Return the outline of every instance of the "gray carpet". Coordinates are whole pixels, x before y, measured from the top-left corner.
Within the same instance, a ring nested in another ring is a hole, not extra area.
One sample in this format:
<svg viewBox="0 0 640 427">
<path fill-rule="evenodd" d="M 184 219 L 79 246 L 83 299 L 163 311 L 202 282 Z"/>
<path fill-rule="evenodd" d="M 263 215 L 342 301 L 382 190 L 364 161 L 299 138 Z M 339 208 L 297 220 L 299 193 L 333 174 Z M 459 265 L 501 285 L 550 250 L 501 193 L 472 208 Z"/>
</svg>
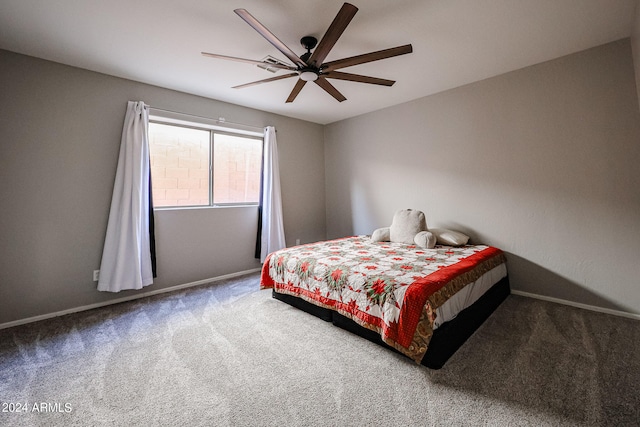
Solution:
<svg viewBox="0 0 640 427">
<path fill-rule="evenodd" d="M 440 371 L 434 371 L 271 298 L 269 291 L 257 291 L 259 276 L 253 275 L 0 331 L 0 412 L 27 403 L 27 412 L 1 412 L 0 426 L 44 425 L 332 425 L 437 426 L 448 425 L 550 425 L 638 425 L 640 417 L 640 322 L 511 295 Z"/>
</svg>

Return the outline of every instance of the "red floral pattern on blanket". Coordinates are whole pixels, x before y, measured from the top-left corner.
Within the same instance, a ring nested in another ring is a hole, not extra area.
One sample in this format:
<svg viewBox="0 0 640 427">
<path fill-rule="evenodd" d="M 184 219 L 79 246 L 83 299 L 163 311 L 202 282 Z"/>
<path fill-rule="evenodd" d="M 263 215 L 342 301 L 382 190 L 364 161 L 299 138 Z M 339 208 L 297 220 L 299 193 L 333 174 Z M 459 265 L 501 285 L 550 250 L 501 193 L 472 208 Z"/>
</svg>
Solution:
<svg viewBox="0 0 640 427">
<path fill-rule="evenodd" d="M 456 279 L 468 280 L 463 286 L 475 280 L 474 275 L 463 276 L 476 268 L 480 263 L 498 256 L 503 263 L 503 255 L 499 249 L 482 245 L 457 247 L 439 246 L 431 250 L 405 244 L 385 242 L 372 242 L 368 236 L 358 236 L 288 248 L 270 254 L 263 265 L 261 288 L 275 288 L 276 292 L 294 295 L 314 304 L 335 310 L 370 329 L 379 331 L 383 340 L 404 352 L 411 347 L 420 320 L 428 322 L 427 329 L 432 332 L 436 306 L 429 298 Z M 429 332 L 427 342 L 419 352 L 425 352 L 430 336 Z"/>
</svg>

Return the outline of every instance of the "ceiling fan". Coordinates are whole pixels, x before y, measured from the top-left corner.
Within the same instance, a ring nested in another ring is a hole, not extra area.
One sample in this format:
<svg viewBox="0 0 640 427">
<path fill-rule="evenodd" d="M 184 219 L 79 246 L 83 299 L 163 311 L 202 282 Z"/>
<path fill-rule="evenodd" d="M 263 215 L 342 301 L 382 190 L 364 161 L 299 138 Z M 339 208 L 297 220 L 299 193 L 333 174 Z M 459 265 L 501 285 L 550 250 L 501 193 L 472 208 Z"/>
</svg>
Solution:
<svg viewBox="0 0 640 427">
<path fill-rule="evenodd" d="M 307 82 L 312 81 L 340 102 L 347 99 L 326 79 L 335 79 L 387 86 L 393 85 L 396 81 L 342 72 L 337 70 L 347 67 L 397 56 L 413 52 L 411 44 L 391 48 L 327 62 L 323 62 L 358 10 L 358 8 L 345 2 L 319 43 L 314 36 L 304 36 L 300 42 L 307 52 L 299 57 L 245 9 L 237 9 L 233 11 L 238 15 L 284 55 L 295 65 L 290 65 L 279 61 L 275 64 L 264 60 L 260 61 L 202 52 L 204 56 L 248 63 L 261 66 L 291 71 L 290 73 L 236 86 L 234 88 L 243 88 L 255 85 L 288 78 L 295 77 L 299 78 L 286 101 L 288 103 L 293 102 Z"/>
</svg>

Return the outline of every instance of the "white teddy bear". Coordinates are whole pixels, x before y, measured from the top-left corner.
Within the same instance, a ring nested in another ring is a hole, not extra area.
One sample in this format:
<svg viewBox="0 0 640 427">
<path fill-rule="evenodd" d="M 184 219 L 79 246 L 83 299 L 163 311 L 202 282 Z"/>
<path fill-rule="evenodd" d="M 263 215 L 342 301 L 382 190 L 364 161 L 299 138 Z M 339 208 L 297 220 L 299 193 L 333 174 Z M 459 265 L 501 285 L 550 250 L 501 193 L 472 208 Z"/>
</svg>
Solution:
<svg viewBox="0 0 640 427">
<path fill-rule="evenodd" d="M 371 240 L 375 242 L 393 242 L 411 244 L 415 244 L 421 248 L 430 249 L 434 248 L 436 244 L 452 246 L 461 246 L 467 244 L 469 237 L 462 233 L 455 231 L 439 228 L 427 229 L 426 218 L 422 211 L 410 209 L 398 210 L 394 215 L 391 226 L 377 229 L 372 233 Z"/>
<path fill-rule="evenodd" d="M 398 210 L 394 215 L 391 226 L 377 229 L 373 233 L 371 237 L 373 242 L 388 241 L 399 243 L 414 244 L 423 248 L 430 249 L 435 247 L 437 239 L 435 235 L 428 230 L 424 213 L 420 211 L 411 209 Z"/>
</svg>

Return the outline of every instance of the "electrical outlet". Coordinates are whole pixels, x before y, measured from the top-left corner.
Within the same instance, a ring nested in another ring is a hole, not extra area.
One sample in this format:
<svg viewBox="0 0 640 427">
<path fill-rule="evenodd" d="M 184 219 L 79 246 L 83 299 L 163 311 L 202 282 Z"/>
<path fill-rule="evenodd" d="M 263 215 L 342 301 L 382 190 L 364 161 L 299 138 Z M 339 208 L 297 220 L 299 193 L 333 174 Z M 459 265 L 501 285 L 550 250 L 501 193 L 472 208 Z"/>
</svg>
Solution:
<svg viewBox="0 0 640 427">
<path fill-rule="evenodd" d="M 93 281 L 95 282 L 99 280 L 99 276 L 100 270 L 94 270 L 93 273 Z"/>
<path fill-rule="evenodd" d="M 295 244 L 297 245 L 295 246 L 300 245 L 300 239 L 296 239 Z"/>
</svg>

